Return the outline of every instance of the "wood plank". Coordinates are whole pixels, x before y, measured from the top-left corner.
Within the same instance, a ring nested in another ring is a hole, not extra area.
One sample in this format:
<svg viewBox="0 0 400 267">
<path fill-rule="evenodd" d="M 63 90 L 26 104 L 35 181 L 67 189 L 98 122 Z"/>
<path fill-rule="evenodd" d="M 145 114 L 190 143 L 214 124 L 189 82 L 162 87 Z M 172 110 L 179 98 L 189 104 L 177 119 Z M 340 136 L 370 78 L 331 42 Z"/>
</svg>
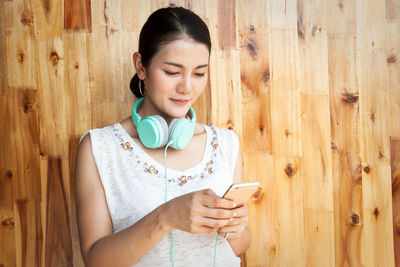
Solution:
<svg viewBox="0 0 400 267">
<path fill-rule="evenodd" d="M 335 149 L 332 154 L 333 164 L 333 170 L 337 170 L 333 174 L 334 205 L 335 227 L 335 254 L 336 266 L 363 266 L 364 262 L 363 247 L 363 219 L 362 196 L 361 160 L 358 152 L 346 151 Z"/>
<path fill-rule="evenodd" d="M 301 159 L 298 157 L 291 157 L 287 156 L 283 157 L 274 156 L 274 167 L 273 176 L 276 181 L 273 189 L 273 193 L 274 198 L 273 202 L 277 208 L 275 214 L 277 217 L 277 225 L 275 225 L 277 233 L 276 245 L 277 261 L 277 266 L 307 266 L 307 261 L 305 241 L 305 229 L 303 211 L 303 183 L 301 174 L 302 170 Z M 266 192 L 271 194 L 271 188 Z"/>
<path fill-rule="evenodd" d="M 50 157 L 46 160 L 43 160 L 42 163 L 47 162 L 46 196 L 44 200 L 47 203 L 46 208 L 46 225 L 45 254 L 45 266 L 72 266 L 72 247 L 70 219 L 70 205 L 69 196 L 70 194 L 68 178 L 64 176 L 62 160 L 59 158 Z"/>
<path fill-rule="evenodd" d="M 15 171 L 13 171 L 13 188 L 15 227 L 15 244 L 16 266 L 40 266 L 41 260 L 42 242 L 43 238 L 42 233 L 40 211 L 40 204 L 41 196 L 39 160 L 40 155 L 39 146 L 39 142 L 38 99 L 37 90 L 31 89 L 9 88 L 10 114 L 13 114 L 10 130 L 11 142 L 11 166 L 15 166 Z"/>
<path fill-rule="evenodd" d="M 302 76 L 301 82 L 302 84 L 301 93 L 309 95 L 329 95 L 328 69 L 327 32 L 326 5 L 326 1 L 312 0 L 314 1 L 297 0 L 297 17 L 299 56 L 300 62 L 298 71 L 300 71 Z"/>
<path fill-rule="evenodd" d="M 11 33 L 11 32 L 7 30 L 6 25 L 6 21 L 4 1 L 0 1 L 0 73 L 2 73 L 2 75 L 0 75 L 0 95 L 5 95 L 7 87 L 7 76 L 8 68 L 6 60 L 7 59 L 6 46 L 6 41 L 7 35 Z"/>
<path fill-rule="evenodd" d="M 237 17 L 235 16 L 236 10 L 236 1 L 228 0 L 217 0 L 217 12 L 218 22 L 217 26 L 218 40 L 218 50 L 228 50 L 237 48 L 237 42 L 236 38 L 237 34 L 237 20 L 236 22 Z"/>
<path fill-rule="evenodd" d="M 336 267 L 347 266 L 361 266 L 365 263 L 363 241 L 362 237 L 363 231 L 362 189 L 361 166 L 361 161 L 359 153 L 359 89 L 356 82 L 357 72 L 355 59 L 356 51 L 355 39 L 356 33 L 356 9 L 354 1 L 346 2 L 327 1 L 326 5 L 328 37 L 328 65 L 330 96 L 331 141 L 333 174 L 332 172 L 333 186 L 334 212 L 335 242 L 335 263 Z"/>
<path fill-rule="evenodd" d="M 242 99 L 243 137 L 244 142 L 243 147 L 249 151 L 253 151 L 258 150 L 272 152 L 271 118 L 270 87 L 270 76 L 269 51 L 268 42 L 269 38 L 268 33 L 268 26 L 264 17 L 267 12 L 267 5 L 266 1 L 256 1 L 247 2 L 238 1 L 238 20 L 240 23 L 238 26 L 240 42 L 240 71 Z M 250 17 L 249 14 L 255 14 Z"/>
<path fill-rule="evenodd" d="M 88 56 L 85 48 L 87 47 L 87 34 L 83 32 L 76 32 L 72 33 L 65 33 L 63 39 L 63 47 L 59 49 L 64 52 L 63 59 L 64 59 L 63 66 L 65 75 L 64 84 L 59 87 L 62 91 L 63 97 L 68 100 L 64 107 L 66 113 L 69 114 L 68 119 L 65 123 L 68 130 L 68 134 L 69 138 L 73 137 L 79 141 L 80 136 L 88 129 L 92 126 L 91 101 L 90 83 L 89 74 Z M 70 154 L 71 150 L 70 151 L 64 155 Z"/>
<path fill-rule="evenodd" d="M 270 29 L 270 50 L 271 82 L 271 127 L 273 151 L 273 155 L 278 156 L 301 156 L 302 152 L 301 138 L 300 109 L 300 91 L 301 87 L 300 80 L 300 76 L 297 71 L 299 63 L 299 56 L 297 46 L 297 34 L 294 30 L 278 29 Z"/>
<path fill-rule="evenodd" d="M 362 211 L 361 160 L 359 154 L 359 90 L 356 84 L 356 71 L 354 59 L 356 51 L 353 37 L 345 38 L 340 35 L 330 35 L 329 42 L 330 104 L 331 132 L 332 142 L 331 140 L 333 172 L 333 186 L 335 229 L 335 252 L 336 266 L 358 266 L 363 264 L 362 228 L 363 222 Z M 340 56 L 342 60 L 336 60 Z"/>
<path fill-rule="evenodd" d="M 388 22 L 400 22 L 400 2 L 395 0 L 385 0 L 385 16 Z"/>
<path fill-rule="evenodd" d="M 5 43 L 6 47 L 7 77 L 7 85 L 13 88 L 19 87 L 32 88 L 36 88 L 37 84 L 36 75 L 35 40 L 34 39 L 33 23 L 34 19 L 32 11 L 30 0 L 17 0 L 15 1 L 4 1 L 5 22 L 5 28 L 7 36 Z"/>
<path fill-rule="evenodd" d="M 384 22 L 385 13 L 383 0 L 381 1 L 358 1 L 357 20 L 360 25 L 357 29 L 357 38 L 356 43 L 358 52 L 356 58 L 358 73 L 357 82 L 360 89 L 360 150 L 362 165 L 363 204 L 364 224 L 363 238 L 365 249 L 365 266 L 394 266 L 393 241 L 393 224 L 391 190 L 390 155 L 390 138 L 388 134 L 389 114 L 389 98 L 387 93 L 386 66 L 386 56 L 384 52 L 385 41 Z"/>
<path fill-rule="evenodd" d="M 211 123 L 214 125 L 225 128 L 232 129 L 237 133 L 242 144 L 241 135 L 242 131 L 241 102 L 239 56 L 239 52 L 232 50 L 228 51 L 215 51 L 211 54 L 210 63 L 210 75 L 211 97 Z"/>
<path fill-rule="evenodd" d="M 393 231 L 394 247 L 395 263 L 395 267 L 400 266 L 400 185 L 399 187 L 400 181 L 400 138 L 392 138 L 390 143 L 391 161 L 391 170 L 392 192 L 392 198 L 393 220 Z"/>
<path fill-rule="evenodd" d="M 142 27 L 153 10 L 151 7 L 154 1 L 143 1 L 121 0 L 121 13 L 122 27 L 124 32 L 132 32 L 136 33 L 138 38 L 140 31 Z M 134 38 L 130 40 L 135 43 L 137 39 Z M 135 51 L 138 49 L 136 47 Z"/>
<path fill-rule="evenodd" d="M 329 96 L 309 95 L 301 97 L 302 142 L 303 152 L 301 173 L 301 177 L 303 184 L 303 199 L 304 215 L 305 237 L 305 246 L 307 258 L 307 266 L 335 266 L 334 222 L 333 211 L 332 162 L 330 144 L 331 143 L 329 118 L 330 114 L 329 103 Z"/>
<path fill-rule="evenodd" d="M 284 1 L 268 1 L 268 14 L 267 18 L 268 20 L 268 24 L 273 28 L 297 30 L 297 0 L 286 0 Z"/>
<path fill-rule="evenodd" d="M 15 228 L 15 244 L 16 266 L 43 266 L 43 239 L 42 224 L 40 210 L 40 201 L 31 197 L 25 197 L 21 198 L 17 198 L 14 202 Z"/>
<path fill-rule="evenodd" d="M 250 229 L 252 236 L 252 241 L 245 257 L 245 266 L 278 266 L 278 249 L 284 249 L 278 246 L 277 242 L 279 222 L 278 215 L 280 211 L 277 206 L 278 200 L 276 195 L 277 191 L 272 189 L 277 187 L 278 182 L 273 170 L 274 166 L 273 157 L 266 152 L 258 151 L 248 151 L 243 153 L 243 172 L 246 181 L 256 181 L 260 182 L 261 190 L 255 194 L 248 204 Z"/>
<path fill-rule="evenodd" d="M 41 39 L 52 37 L 57 37 L 61 38 L 63 29 L 63 5 L 62 0 L 44 0 L 46 1 L 38 0 L 31 0 L 33 16 L 34 20 L 35 37 Z M 80 3 L 82 1 L 75 1 L 76 3 Z"/>
<path fill-rule="evenodd" d="M 91 1 L 89 0 L 80 1 L 68 0 L 64 0 L 64 30 L 85 30 L 92 33 L 92 20 Z"/>
<path fill-rule="evenodd" d="M 130 94 L 128 84 L 122 84 L 123 78 L 123 60 L 131 60 L 131 55 L 122 55 L 121 30 L 121 8 L 119 3 L 115 1 L 106 1 L 102 2 L 96 1 L 92 3 L 92 23 L 92 34 L 88 35 L 87 44 L 90 86 L 91 90 L 92 113 L 93 119 L 96 123 L 95 127 L 105 126 L 122 118 L 122 114 L 128 113 L 119 107 L 124 103 L 125 94 Z"/>
<path fill-rule="evenodd" d="M 11 129 L 11 120 L 12 118 L 9 106 L 10 102 L 6 95 L 0 94 L 0 129 L 3 129 L 0 133 L 0 202 L 0 225 L 1 223 L 0 232 L 0 266 L 15 266 L 16 262 L 15 251 L 15 223 L 13 201 L 13 185 L 15 172 L 16 168 L 15 161 L 12 160 L 12 149 L 10 129 Z"/>
<path fill-rule="evenodd" d="M 43 156 L 60 156 L 67 157 L 68 153 L 68 119 L 70 119 L 67 107 L 68 101 L 68 91 L 64 85 L 65 75 L 63 42 L 57 38 L 51 38 L 44 40 L 37 40 L 37 50 L 39 65 L 38 69 L 39 99 L 39 104 L 41 108 L 40 121 L 40 142 L 41 152 Z"/>
<path fill-rule="evenodd" d="M 390 99 L 389 106 L 389 114 L 391 123 L 389 125 L 389 135 L 395 137 L 400 138 L 400 30 L 399 32 L 400 24 L 400 20 L 399 22 L 386 25 L 385 28 L 386 32 L 385 41 L 385 47 L 384 51 L 386 58 L 386 66 L 385 66 L 387 77 L 387 85 L 386 89 Z"/>
</svg>

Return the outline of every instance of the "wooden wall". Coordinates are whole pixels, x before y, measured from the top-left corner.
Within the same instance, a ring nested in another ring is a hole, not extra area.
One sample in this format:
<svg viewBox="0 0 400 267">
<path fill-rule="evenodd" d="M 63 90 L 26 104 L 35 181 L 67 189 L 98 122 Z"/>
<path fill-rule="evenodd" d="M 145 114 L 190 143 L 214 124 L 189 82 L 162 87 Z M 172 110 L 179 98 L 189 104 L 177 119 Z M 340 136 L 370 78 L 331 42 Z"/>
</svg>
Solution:
<svg viewBox="0 0 400 267">
<path fill-rule="evenodd" d="M 240 137 L 243 152 L 245 180 L 258 180 L 264 188 L 251 201 L 249 206 L 253 243 L 244 258 L 244 266 L 400 266 L 400 2 L 396 0 L 212 0 L 184 1 L 110 0 L 100 1 L 46 0 L 6 0 L 0 3 L 0 266 L 83 266 L 79 251 L 74 202 L 73 183 L 74 162 L 79 138 L 86 130 L 104 126 L 129 116 L 134 99 L 129 89 L 129 81 L 134 72 L 130 57 L 137 48 L 139 31 L 149 14 L 156 9 L 172 3 L 192 9 L 204 19 L 210 28 L 213 43 L 209 86 L 195 106 L 201 122 L 234 129 Z"/>
</svg>

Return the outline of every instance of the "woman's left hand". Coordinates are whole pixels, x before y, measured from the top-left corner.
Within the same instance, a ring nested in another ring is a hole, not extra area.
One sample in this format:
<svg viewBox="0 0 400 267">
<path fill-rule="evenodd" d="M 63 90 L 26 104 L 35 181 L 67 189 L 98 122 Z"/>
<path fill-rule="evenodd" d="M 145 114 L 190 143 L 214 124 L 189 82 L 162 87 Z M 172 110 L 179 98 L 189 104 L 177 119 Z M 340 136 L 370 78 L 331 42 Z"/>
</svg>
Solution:
<svg viewBox="0 0 400 267">
<path fill-rule="evenodd" d="M 218 229 L 217 231 L 220 236 L 225 237 L 229 240 L 233 240 L 239 238 L 245 229 L 247 225 L 248 219 L 248 209 L 246 205 L 233 209 L 234 213 L 234 215 L 231 219 L 231 222 L 229 223 L 225 226 Z"/>
</svg>

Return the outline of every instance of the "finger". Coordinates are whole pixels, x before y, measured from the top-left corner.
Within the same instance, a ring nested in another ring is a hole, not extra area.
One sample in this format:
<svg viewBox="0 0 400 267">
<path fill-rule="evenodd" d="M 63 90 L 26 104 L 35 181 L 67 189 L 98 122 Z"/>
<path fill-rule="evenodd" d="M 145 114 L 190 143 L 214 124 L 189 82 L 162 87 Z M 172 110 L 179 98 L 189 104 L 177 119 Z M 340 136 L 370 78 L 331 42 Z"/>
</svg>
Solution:
<svg viewBox="0 0 400 267">
<path fill-rule="evenodd" d="M 209 208 L 205 207 L 204 216 L 204 217 L 216 219 L 220 220 L 223 219 L 232 220 L 235 214 L 235 212 L 229 209 L 213 208 Z"/>
<path fill-rule="evenodd" d="M 218 231 L 218 233 L 220 236 L 224 236 L 225 237 L 229 232 L 229 237 L 226 238 L 230 240 L 231 240 L 239 238 L 242 235 L 245 228 L 246 227 L 240 227 L 239 229 L 229 228 L 224 229 L 224 231 Z"/>
<path fill-rule="evenodd" d="M 204 197 L 202 201 L 202 204 L 207 207 L 220 208 L 227 209 L 231 209 L 236 207 L 237 205 L 234 201 L 226 199 L 221 198 L 217 196 L 214 196 L 204 195 Z"/>
<path fill-rule="evenodd" d="M 233 218 L 227 225 L 229 226 L 244 225 L 247 225 L 248 221 L 248 217 L 246 216 L 242 217 Z"/>
<path fill-rule="evenodd" d="M 231 233 L 238 232 L 242 232 L 245 227 L 246 226 L 242 224 L 240 225 L 231 226 L 229 225 L 225 226 L 218 229 L 217 231 L 222 233 L 231 232 Z"/>
<path fill-rule="evenodd" d="M 200 218 L 199 217 L 198 223 L 203 226 L 209 227 L 210 228 L 214 228 L 212 229 L 216 230 L 225 226 L 230 222 L 230 219 L 216 219 L 204 217 Z"/>
<path fill-rule="evenodd" d="M 242 207 L 238 207 L 234 209 L 231 210 L 234 212 L 234 216 L 232 217 L 243 217 L 248 216 L 248 210 L 247 206 L 240 206 Z"/>
</svg>

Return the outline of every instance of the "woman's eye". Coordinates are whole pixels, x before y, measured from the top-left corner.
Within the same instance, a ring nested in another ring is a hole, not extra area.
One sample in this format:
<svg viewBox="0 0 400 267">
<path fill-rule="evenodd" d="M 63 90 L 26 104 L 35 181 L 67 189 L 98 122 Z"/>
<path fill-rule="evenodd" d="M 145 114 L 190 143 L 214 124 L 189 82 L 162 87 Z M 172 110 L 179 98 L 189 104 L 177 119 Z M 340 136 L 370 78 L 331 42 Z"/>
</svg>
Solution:
<svg viewBox="0 0 400 267">
<path fill-rule="evenodd" d="M 195 73 L 196 76 L 200 77 L 204 77 L 206 75 L 203 73 Z"/>
<path fill-rule="evenodd" d="M 165 71 L 166 74 L 170 76 L 172 76 L 178 74 L 178 72 L 173 72 Z"/>
</svg>

